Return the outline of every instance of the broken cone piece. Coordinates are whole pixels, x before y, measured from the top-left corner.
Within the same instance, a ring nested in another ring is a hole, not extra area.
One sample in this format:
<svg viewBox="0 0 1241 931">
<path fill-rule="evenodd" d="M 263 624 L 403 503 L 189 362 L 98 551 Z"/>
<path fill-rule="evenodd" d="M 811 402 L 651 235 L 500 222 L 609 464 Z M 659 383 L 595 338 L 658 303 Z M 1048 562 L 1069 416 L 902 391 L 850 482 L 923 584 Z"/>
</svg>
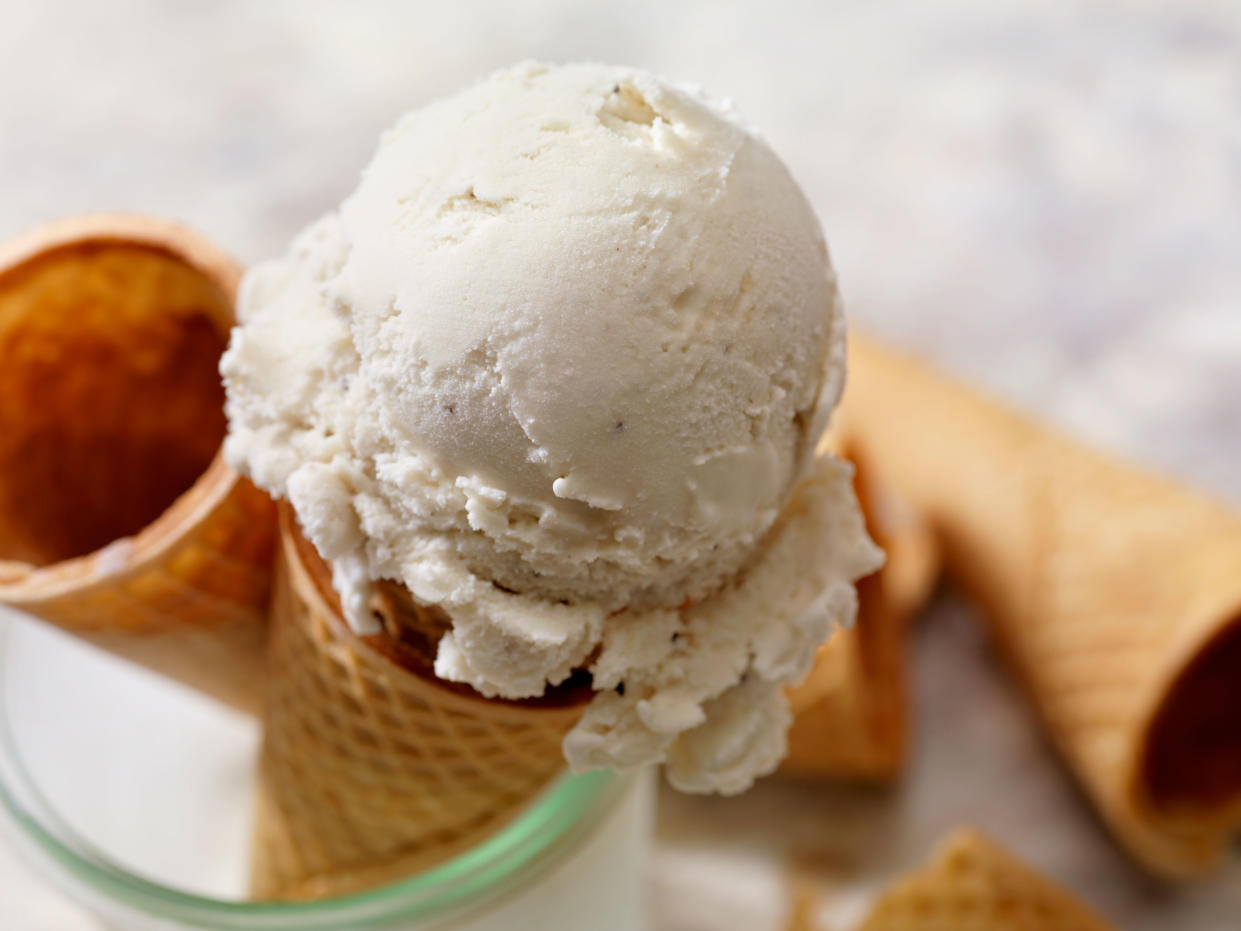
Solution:
<svg viewBox="0 0 1241 931">
<path fill-rule="evenodd" d="M 1030 868 L 974 830 L 963 828 L 955 831 L 941 843 L 928 866 L 902 877 L 887 887 L 857 931 L 1110 931 L 1111 926 L 1079 900 Z"/>
</svg>

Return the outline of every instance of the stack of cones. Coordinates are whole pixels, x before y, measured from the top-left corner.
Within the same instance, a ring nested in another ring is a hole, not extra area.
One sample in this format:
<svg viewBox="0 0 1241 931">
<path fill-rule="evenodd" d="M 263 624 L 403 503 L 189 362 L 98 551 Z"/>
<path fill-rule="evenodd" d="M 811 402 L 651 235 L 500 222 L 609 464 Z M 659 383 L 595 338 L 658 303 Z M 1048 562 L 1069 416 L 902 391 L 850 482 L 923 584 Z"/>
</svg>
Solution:
<svg viewBox="0 0 1241 931">
<path fill-rule="evenodd" d="M 267 599 L 274 534 L 274 507 L 269 499 L 225 465 L 218 453 L 225 427 L 217 365 L 231 326 L 239 267 L 203 238 L 173 223 L 142 217 L 98 215 L 43 227 L 0 248 L 0 602 L 242 709 L 255 712 L 261 701 Z"/>
<path fill-rule="evenodd" d="M 858 583 L 859 613 L 854 627 L 838 630 L 818 649 L 812 670 L 803 682 L 788 692 L 795 718 L 789 733 L 789 749 L 781 772 L 801 777 L 885 783 L 896 779 L 904 769 L 908 739 L 908 705 L 906 642 L 909 623 L 931 593 L 938 575 L 938 550 L 927 525 L 877 480 L 875 470 L 862 454 L 829 436 L 827 447 L 855 464 L 855 488 L 869 534 L 887 555 L 883 568 Z"/>
<path fill-rule="evenodd" d="M 285 513 L 277 547 L 275 504 L 224 464 L 218 451 L 225 427 L 217 364 L 231 325 L 238 268 L 200 237 L 165 221 L 107 215 L 43 228 L 0 250 L 0 602 L 247 711 L 264 707 L 266 731 L 260 764 L 253 886 L 260 898 L 302 899 L 351 891 L 409 874 L 475 844 L 520 811 L 562 770 L 561 739 L 578 719 L 589 691 L 568 686 L 538 701 L 500 702 L 434 679 L 430 662 L 447 620 L 388 586 L 375 603 L 388 631 L 360 640 L 344 625 L 325 565 Z M 1053 738 L 1118 838 L 1147 867 L 1165 876 L 1188 876 L 1212 865 L 1241 821 L 1241 571 L 1241 517 L 1208 498 L 1092 453 L 866 340 L 853 340 L 849 392 L 837 418 L 839 450 L 858 465 L 859 493 L 871 532 L 889 553 L 888 566 L 860 586 L 860 623 L 823 646 L 811 678 L 790 693 L 797 714 L 786 771 L 839 778 L 889 780 L 903 767 L 906 725 L 903 646 L 908 620 L 934 583 L 941 544 L 946 567 L 986 604 L 995 637 L 1025 682 Z M 975 877 L 981 841 L 968 837 L 944 861 Z M 267 614 L 274 548 L 279 550 L 270 625 Z"/>
<path fill-rule="evenodd" d="M 286 513 L 278 542 L 275 503 L 224 464 L 218 450 L 226 429 L 217 361 L 227 341 L 240 269 L 201 237 L 172 223 L 142 217 L 98 216 L 48 226 L 9 243 L 0 252 L 0 555 L 0 602 L 251 713 L 264 714 L 265 736 L 260 760 L 252 884 L 258 898 L 305 899 L 349 892 L 408 875 L 463 850 L 496 831 L 564 769 L 561 740 L 579 717 L 587 694 L 570 686 L 534 702 L 487 701 L 470 689 L 434 680 L 431 658 L 447 622 L 388 586 L 375 608 L 386 615 L 390 632 L 359 641 L 345 625 L 325 566 Z"/>
<path fill-rule="evenodd" d="M 842 435 L 930 522 L 944 549 L 945 568 L 984 604 L 996 640 L 1026 685 L 1052 737 L 1118 839 L 1144 866 L 1165 877 L 1186 877 L 1214 864 L 1241 823 L 1241 651 L 1241 517 L 1220 502 L 1094 453 L 892 352 L 856 337 L 850 347 L 850 401 L 842 411 Z"/>
<path fill-rule="evenodd" d="M 1111 926 L 1071 894 L 1058 887 L 973 830 L 959 828 L 940 845 L 930 865 L 895 882 L 882 893 L 858 931 L 1110 931 Z"/>
<path fill-rule="evenodd" d="M 259 768 L 252 892 L 258 899 L 304 899 L 343 894 L 412 874 L 480 842 L 517 814 L 563 770 L 562 737 L 577 721 L 590 692 L 569 686 L 551 690 L 543 699 L 518 702 L 484 698 L 469 688 L 436 680 L 431 672 L 436 622 L 384 599 L 376 603 L 388 632 L 359 640 L 345 625 L 327 566 L 302 537 L 290 512 L 282 507 L 280 547 L 272 608 L 271 682 Z"/>
</svg>

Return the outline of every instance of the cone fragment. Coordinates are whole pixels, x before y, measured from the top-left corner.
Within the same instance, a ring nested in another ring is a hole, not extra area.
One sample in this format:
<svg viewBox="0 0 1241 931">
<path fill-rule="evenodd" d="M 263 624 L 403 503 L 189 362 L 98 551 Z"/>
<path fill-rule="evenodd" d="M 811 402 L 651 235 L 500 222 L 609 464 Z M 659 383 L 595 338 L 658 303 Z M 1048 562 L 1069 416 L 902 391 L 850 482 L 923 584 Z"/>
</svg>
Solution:
<svg viewBox="0 0 1241 931">
<path fill-rule="evenodd" d="M 1241 631 L 1241 517 L 1227 506 L 1167 479 L 1152 476 L 1078 445 L 889 350 L 856 336 L 850 347 L 850 401 L 842 412 L 841 432 L 903 497 L 926 516 L 942 543 L 946 569 L 983 603 L 996 640 L 1027 686 L 1053 739 L 1118 839 L 1147 868 L 1166 877 L 1187 877 L 1213 865 L 1241 823 Z"/>
<path fill-rule="evenodd" d="M 172 222 L 137 216 L 105 215 L 72 219 L 43 227 L 0 246 L 0 604 L 31 614 L 97 646 L 196 688 L 242 710 L 257 711 L 262 689 L 267 598 L 275 533 L 273 502 L 225 465 L 218 452 L 226 428 L 217 362 L 228 337 L 240 268 L 202 237 Z"/>
<path fill-rule="evenodd" d="M 938 574 L 938 552 L 927 525 L 877 481 L 871 465 L 856 451 L 841 448 L 835 436 L 829 445 L 855 465 L 855 486 L 870 536 L 886 553 L 883 568 L 858 583 L 859 611 L 855 626 L 838 630 L 817 651 L 812 671 L 803 682 L 788 691 L 795 718 L 789 733 L 789 750 L 781 770 L 789 775 L 850 781 L 890 782 L 900 775 L 906 759 L 908 703 L 905 647 L 909 622 L 929 597 Z"/>
<path fill-rule="evenodd" d="M 466 687 L 436 680 L 430 673 L 430 656 L 385 634 L 359 640 L 344 623 L 327 567 L 299 532 L 291 512 L 281 507 L 281 536 L 272 604 L 271 681 L 259 767 L 251 894 L 260 899 L 309 899 L 346 893 L 409 876 L 482 841 L 516 815 L 563 770 L 562 737 L 577 722 L 589 693 L 576 689 L 555 689 L 542 699 L 518 702 L 486 699 Z"/>
<path fill-rule="evenodd" d="M 958 829 L 940 845 L 930 865 L 893 883 L 883 893 L 858 931 L 1109 931 L 1111 926 L 1069 893 L 1033 871 L 971 829 Z"/>
</svg>

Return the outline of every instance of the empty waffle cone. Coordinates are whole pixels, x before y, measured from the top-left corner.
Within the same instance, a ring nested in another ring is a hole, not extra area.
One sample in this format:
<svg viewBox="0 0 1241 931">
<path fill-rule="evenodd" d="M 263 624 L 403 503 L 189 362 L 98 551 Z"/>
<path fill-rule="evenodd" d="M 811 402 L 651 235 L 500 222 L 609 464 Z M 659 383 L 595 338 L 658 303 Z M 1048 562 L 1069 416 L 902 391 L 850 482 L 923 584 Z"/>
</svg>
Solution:
<svg viewBox="0 0 1241 931">
<path fill-rule="evenodd" d="M 960 828 L 941 843 L 931 864 L 894 882 L 881 895 L 867 918 L 857 931 L 1109 931 L 1111 926 L 1075 897 L 1032 870 L 973 830 Z"/>
<path fill-rule="evenodd" d="M 564 770 L 561 740 L 580 717 L 588 691 L 568 687 L 552 690 L 542 699 L 517 702 L 485 698 L 467 687 L 437 680 L 431 669 L 434 643 L 445 622 L 437 610 L 418 608 L 391 587 L 377 607 L 388 628 L 401 635 L 354 636 L 343 619 L 327 566 L 297 529 L 295 517 L 281 507 L 281 534 L 272 604 L 271 681 L 259 767 L 250 891 L 257 899 L 310 899 L 347 893 L 406 877 L 471 847 L 501 828 Z"/>
<path fill-rule="evenodd" d="M 983 602 L 996 639 L 1027 686 L 1052 737 L 1118 839 L 1147 868 L 1166 877 L 1187 877 L 1214 864 L 1241 823 L 1241 630 L 1241 516 L 1219 501 L 1088 450 L 893 352 L 857 337 L 850 347 L 851 402 L 844 407 L 842 431 L 904 498 L 926 516 L 943 545 L 946 569 Z"/>
<path fill-rule="evenodd" d="M 145 217 L 102 216 L 73 219 L 42 228 L 0 246 L 0 602 L 244 710 L 257 710 L 262 689 L 267 599 L 274 534 L 274 507 L 269 499 L 224 464 L 218 451 L 226 429 L 218 361 L 228 339 L 239 267 L 200 236 L 173 223 Z"/>
<path fill-rule="evenodd" d="M 908 624 L 930 594 L 938 574 L 938 552 L 927 525 L 877 481 L 869 462 L 855 451 L 846 448 L 838 452 L 855 464 L 855 487 L 870 537 L 886 552 L 884 567 L 858 582 L 859 609 L 856 625 L 835 631 L 817 651 L 813 668 L 804 681 L 788 691 L 795 718 L 789 732 L 789 749 L 781 770 L 791 775 L 849 781 L 891 782 L 901 774 L 906 758 L 908 710 L 906 647 Z M 832 446 L 840 446 L 838 438 L 832 437 Z"/>
</svg>

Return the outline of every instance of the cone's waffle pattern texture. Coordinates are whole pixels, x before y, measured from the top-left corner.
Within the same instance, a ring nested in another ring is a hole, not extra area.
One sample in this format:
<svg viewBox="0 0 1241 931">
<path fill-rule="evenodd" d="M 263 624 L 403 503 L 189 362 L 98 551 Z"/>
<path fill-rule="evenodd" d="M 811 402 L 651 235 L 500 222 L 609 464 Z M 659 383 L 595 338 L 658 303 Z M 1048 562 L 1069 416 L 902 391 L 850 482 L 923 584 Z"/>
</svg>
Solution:
<svg viewBox="0 0 1241 931">
<path fill-rule="evenodd" d="M 322 563 L 292 527 L 292 518 L 284 516 L 273 600 L 270 692 L 260 764 L 252 890 L 256 898 L 310 898 L 351 891 L 398 878 L 441 861 L 494 832 L 564 769 L 561 740 L 580 715 L 580 706 L 556 707 L 485 700 L 470 691 L 428 680 L 395 664 L 356 638 L 342 621 Z"/>
<path fill-rule="evenodd" d="M 896 882 L 884 892 L 859 931 L 1109 931 L 1110 926 L 1071 895 L 1028 868 L 972 830 L 958 830 L 943 843 L 931 865 Z"/>
<path fill-rule="evenodd" d="M 247 712 L 258 713 L 266 676 L 265 646 L 267 633 L 266 604 L 270 582 L 270 561 L 274 534 L 272 501 L 245 480 L 229 472 L 219 464 L 221 497 L 181 526 L 168 528 L 169 545 L 154 558 L 131 561 L 115 571 L 97 572 L 101 578 L 58 591 L 43 591 L 36 576 L 23 587 L 0 591 L 0 596 L 11 606 L 30 613 L 108 651 L 145 666 Z"/>
<path fill-rule="evenodd" d="M 882 597 L 881 581 L 873 576 L 858 583 L 859 609 L 857 625 L 836 631 L 817 651 L 809 678 L 788 693 L 795 718 L 788 735 L 789 749 L 781 769 L 791 775 L 854 781 L 888 782 L 900 774 L 905 756 L 907 704 L 903 650 L 906 633 L 895 617 L 878 603 Z"/>
<path fill-rule="evenodd" d="M 239 268 L 200 237 L 174 224 L 148 218 L 105 216 L 72 220 L 33 232 L 0 248 L 0 601 L 244 710 L 258 711 L 263 682 L 267 600 L 275 535 L 274 505 L 264 494 L 224 465 L 217 452 L 225 428 L 217 360 L 225 342 Z"/>
<path fill-rule="evenodd" d="M 1159 874 L 1183 877 L 1216 861 L 1238 823 L 1241 788 L 1241 716 L 1225 711 L 1241 699 L 1241 670 L 1234 669 L 1225 689 L 1200 681 L 1201 661 L 1241 634 L 1241 518 L 1219 502 L 1091 452 L 899 356 L 857 338 L 850 347 L 852 404 L 843 411 L 842 432 L 902 495 L 927 516 L 944 547 L 946 568 L 984 603 L 997 640 L 1028 687 L 1053 737 L 1117 836 L 1142 863 Z M 1162 719 L 1164 732 L 1179 737 L 1174 750 L 1152 743 L 1152 726 Z M 1157 786 L 1148 779 L 1156 761 L 1164 777 Z"/>
<path fill-rule="evenodd" d="M 789 750 L 781 770 L 794 775 L 854 781 L 889 782 L 900 774 L 905 761 L 908 711 L 905 646 L 908 622 L 929 596 L 938 573 L 938 553 L 928 527 L 877 483 L 874 474 L 862 456 L 843 452 L 857 468 L 855 485 L 870 535 L 887 554 L 883 568 L 858 583 L 859 612 L 855 626 L 837 631 L 818 649 L 812 670 L 805 681 L 788 692 L 795 719 L 789 733 Z"/>
</svg>

